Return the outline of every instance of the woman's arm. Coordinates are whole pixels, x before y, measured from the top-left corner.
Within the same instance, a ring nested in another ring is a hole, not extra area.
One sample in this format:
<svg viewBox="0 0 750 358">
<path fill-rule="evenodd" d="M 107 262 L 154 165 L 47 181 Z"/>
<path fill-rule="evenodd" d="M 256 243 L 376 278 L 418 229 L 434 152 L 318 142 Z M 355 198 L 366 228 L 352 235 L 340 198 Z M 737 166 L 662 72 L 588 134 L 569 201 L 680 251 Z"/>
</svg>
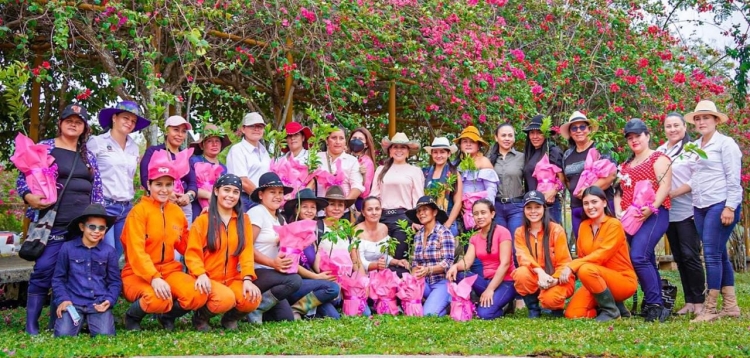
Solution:
<svg viewBox="0 0 750 358">
<path fill-rule="evenodd" d="M 655 199 L 653 205 L 656 208 L 660 207 L 664 202 L 668 196 L 672 183 L 672 177 L 671 162 L 669 158 L 662 154 L 655 162 L 653 168 L 659 186 L 655 194 Z"/>
<path fill-rule="evenodd" d="M 445 223 L 445 226 L 450 229 L 452 225 L 458 218 L 461 214 L 463 202 L 463 185 L 461 176 L 457 173 L 455 173 L 456 178 L 456 185 L 454 189 L 453 196 L 453 206 L 449 215 L 448 219 Z"/>
</svg>

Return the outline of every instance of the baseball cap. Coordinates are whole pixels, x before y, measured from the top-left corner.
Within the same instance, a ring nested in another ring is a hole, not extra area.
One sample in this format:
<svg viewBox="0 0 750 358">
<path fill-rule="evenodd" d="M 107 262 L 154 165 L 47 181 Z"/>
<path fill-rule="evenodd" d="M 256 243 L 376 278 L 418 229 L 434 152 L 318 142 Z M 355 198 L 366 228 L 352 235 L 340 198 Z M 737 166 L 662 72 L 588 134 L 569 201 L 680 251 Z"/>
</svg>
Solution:
<svg viewBox="0 0 750 358">
<path fill-rule="evenodd" d="M 90 118 L 86 108 L 78 104 L 70 104 L 65 107 L 61 114 L 60 119 L 63 120 L 71 116 L 76 115 L 80 117 L 84 122 L 88 122 Z"/>
<path fill-rule="evenodd" d="M 536 190 L 534 190 L 527 192 L 524 196 L 523 201 L 525 206 L 528 204 L 533 202 L 541 205 L 545 205 L 545 199 L 544 195 L 540 192 Z"/>
<path fill-rule="evenodd" d="M 174 127 L 179 126 L 185 124 L 187 128 L 187 130 L 192 130 L 192 126 L 186 119 L 181 116 L 177 115 L 173 116 L 170 116 L 165 122 L 165 129 L 169 127 Z"/>
<path fill-rule="evenodd" d="M 243 117 L 242 126 L 252 126 L 257 124 L 261 124 L 265 125 L 266 124 L 263 118 L 259 113 L 255 112 L 252 112 L 247 114 Z"/>
</svg>

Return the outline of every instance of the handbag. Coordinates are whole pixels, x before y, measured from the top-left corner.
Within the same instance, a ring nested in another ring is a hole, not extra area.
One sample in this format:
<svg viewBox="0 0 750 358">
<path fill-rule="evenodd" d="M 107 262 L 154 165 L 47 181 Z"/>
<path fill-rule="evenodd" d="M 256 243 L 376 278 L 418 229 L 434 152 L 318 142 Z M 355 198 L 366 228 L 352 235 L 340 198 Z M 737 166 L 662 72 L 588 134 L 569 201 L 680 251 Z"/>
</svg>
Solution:
<svg viewBox="0 0 750 358">
<path fill-rule="evenodd" d="M 47 244 L 56 216 L 60 201 L 65 191 L 72 176 L 72 169 L 71 174 L 68 176 L 62 190 L 58 193 L 58 197 L 54 207 L 46 212 L 45 215 L 30 224 L 26 235 L 24 239 L 18 254 L 20 258 L 29 261 L 36 261 L 42 254 Z M 72 167 L 74 169 L 78 161 L 79 155 L 76 155 L 73 162 Z"/>
</svg>

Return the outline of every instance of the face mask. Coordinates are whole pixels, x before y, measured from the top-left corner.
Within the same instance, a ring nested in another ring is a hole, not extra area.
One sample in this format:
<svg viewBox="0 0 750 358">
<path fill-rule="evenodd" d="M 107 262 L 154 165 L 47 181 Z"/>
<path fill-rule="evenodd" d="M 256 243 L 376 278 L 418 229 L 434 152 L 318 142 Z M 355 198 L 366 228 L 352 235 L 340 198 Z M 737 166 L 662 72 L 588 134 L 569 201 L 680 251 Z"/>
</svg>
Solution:
<svg viewBox="0 0 750 358">
<path fill-rule="evenodd" d="M 356 138 L 352 138 L 349 143 L 349 148 L 351 152 L 356 153 L 363 151 L 365 149 L 365 145 L 360 139 Z"/>
</svg>

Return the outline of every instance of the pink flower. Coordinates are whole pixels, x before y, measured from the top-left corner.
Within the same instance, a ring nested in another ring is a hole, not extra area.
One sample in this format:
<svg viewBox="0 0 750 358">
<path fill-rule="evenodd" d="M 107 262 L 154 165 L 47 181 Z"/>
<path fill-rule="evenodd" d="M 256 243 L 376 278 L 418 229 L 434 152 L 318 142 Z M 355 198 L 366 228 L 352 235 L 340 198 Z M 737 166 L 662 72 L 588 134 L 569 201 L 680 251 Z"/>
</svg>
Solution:
<svg viewBox="0 0 750 358">
<path fill-rule="evenodd" d="M 308 22 L 312 23 L 316 21 L 316 17 L 315 13 L 303 7 L 300 10 L 301 15 L 306 18 Z"/>
<path fill-rule="evenodd" d="M 636 76 L 625 76 L 625 80 L 628 84 L 633 85 L 635 85 L 638 81 L 638 77 Z"/>
<path fill-rule="evenodd" d="M 620 91 L 620 87 L 616 83 L 612 83 L 610 86 L 610 90 L 612 93 L 616 93 Z"/>
<path fill-rule="evenodd" d="M 682 72 L 679 72 L 675 73 L 673 80 L 674 83 L 679 84 L 685 83 L 686 79 L 686 77 L 684 73 Z"/>
<path fill-rule="evenodd" d="M 539 85 L 536 85 L 531 88 L 531 90 L 532 94 L 537 95 L 539 95 L 543 93 L 543 87 Z"/>
<path fill-rule="evenodd" d="M 521 62 L 525 59 L 525 55 L 523 51 L 519 49 L 513 49 L 515 50 L 510 50 L 510 54 L 518 61 Z"/>
<path fill-rule="evenodd" d="M 486 121 L 487 119 L 485 114 L 483 114 L 479 116 L 479 122 L 482 123 L 486 123 Z"/>
<path fill-rule="evenodd" d="M 32 74 L 35 76 L 39 76 L 40 74 L 40 70 L 37 66 L 37 68 L 32 69 Z"/>
<path fill-rule="evenodd" d="M 649 66 L 649 60 L 646 58 L 640 58 L 637 62 L 638 66 L 642 68 Z"/>
<path fill-rule="evenodd" d="M 48 61 L 44 61 L 41 66 L 45 69 L 50 69 L 51 66 L 49 62 Z"/>
<path fill-rule="evenodd" d="M 625 70 L 623 68 L 619 68 L 615 71 L 615 75 L 618 77 L 620 77 L 624 75 L 625 74 Z"/>
<path fill-rule="evenodd" d="M 281 21 L 282 26 L 287 27 L 289 26 L 289 22 L 288 19 L 282 19 L 282 23 Z"/>
</svg>

